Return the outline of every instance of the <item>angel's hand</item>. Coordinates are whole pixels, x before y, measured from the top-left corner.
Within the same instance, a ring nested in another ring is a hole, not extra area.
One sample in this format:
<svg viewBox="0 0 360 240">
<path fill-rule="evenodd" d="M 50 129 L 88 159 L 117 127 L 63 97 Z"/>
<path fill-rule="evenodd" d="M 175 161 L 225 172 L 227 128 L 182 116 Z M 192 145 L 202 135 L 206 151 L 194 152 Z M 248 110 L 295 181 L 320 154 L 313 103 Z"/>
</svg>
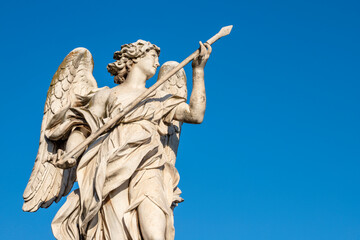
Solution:
<svg viewBox="0 0 360 240">
<path fill-rule="evenodd" d="M 200 52 L 198 56 L 193 60 L 192 65 L 193 68 L 199 68 L 204 69 L 204 68 L 209 57 L 212 51 L 212 47 L 207 43 L 203 44 L 200 40 Z"/>
<path fill-rule="evenodd" d="M 48 157 L 48 161 L 56 167 L 63 169 L 67 169 L 72 167 L 76 165 L 76 159 L 74 158 L 63 159 L 63 157 L 65 154 L 65 153 L 62 149 L 58 149 L 58 152 L 54 154 L 50 154 Z"/>
</svg>

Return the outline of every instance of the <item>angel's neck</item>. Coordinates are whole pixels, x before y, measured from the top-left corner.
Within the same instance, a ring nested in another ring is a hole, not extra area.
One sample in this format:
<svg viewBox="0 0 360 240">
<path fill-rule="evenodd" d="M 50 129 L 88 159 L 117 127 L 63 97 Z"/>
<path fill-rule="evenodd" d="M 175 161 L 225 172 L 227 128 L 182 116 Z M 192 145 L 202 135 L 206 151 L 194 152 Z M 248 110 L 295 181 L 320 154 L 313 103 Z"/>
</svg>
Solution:
<svg viewBox="0 0 360 240">
<path fill-rule="evenodd" d="M 139 89 L 144 89 L 146 84 L 147 77 L 142 71 L 138 71 L 138 69 L 133 69 L 133 70 L 129 72 L 125 81 L 122 85 L 130 88 Z"/>
</svg>

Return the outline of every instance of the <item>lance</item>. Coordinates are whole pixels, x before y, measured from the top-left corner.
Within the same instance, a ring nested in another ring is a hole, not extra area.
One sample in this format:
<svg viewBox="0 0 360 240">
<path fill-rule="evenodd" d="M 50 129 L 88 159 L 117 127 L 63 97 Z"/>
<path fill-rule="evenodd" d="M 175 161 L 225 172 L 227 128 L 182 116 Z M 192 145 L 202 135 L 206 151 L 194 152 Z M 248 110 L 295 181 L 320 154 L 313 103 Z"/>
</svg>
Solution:
<svg viewBox="0 0 360 240">
<path fill-rule="evenodd" d="M 157 81 L 154 85 L 149 88 L 142 94 L 133 102 L 125 107 L 120 113 L 106 123 L 96 131 L 94 132 L 80 144 L 69 152 L 64 154 L 62 162 L 67 160 L 67 159 L 72 157 L 78 153 L 96 139 L 103 134 L 107 132 L 113 128 L 124 116 L 135 108 L 141 102 L 149 95 L 153 92 L 162 84 L 182 68 L 194 59 L 200 54 L 200 50 L 198 49 L 185 59 L 173 69 L 166 74 Z M 230 34 L 233 26 L 232 25 L 223 27 L 220 31 L 208 40 L 205 42 L 211 45 L 218 40 L 223 37 Z"/>
</svg>

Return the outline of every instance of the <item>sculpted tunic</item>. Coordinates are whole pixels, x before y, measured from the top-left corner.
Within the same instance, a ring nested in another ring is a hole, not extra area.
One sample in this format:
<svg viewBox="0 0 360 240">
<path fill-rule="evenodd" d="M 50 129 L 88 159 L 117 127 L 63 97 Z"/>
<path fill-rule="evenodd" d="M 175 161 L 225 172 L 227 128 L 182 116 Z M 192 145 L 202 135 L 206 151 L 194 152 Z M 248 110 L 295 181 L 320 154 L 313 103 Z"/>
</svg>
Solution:
<svg viewBox="0 0 360 240">
<path fill-rule="evenodd" d="M 93 142 L 81 157 L 77 169 L 77 179 L 79 188 L 69 195 L 66 202 L 61 208 L 53 220 L 52 227 L 54 235 L 58 239 L 141 239 L 137 209 L 139 205 L 146 197 L 164 212 L 167 220 L 166 235 L 167 240 L 174 239 L 174 232 L 171 206 L 175 198 L 179 202 L 181 198 L 175 195 L 181 191 L 176 188 L 178 180 L 178 174 L 174 167 L 166 172 L 172 176 L 170 186 L 164 175 L 164 170 L 168 161 L 164 152 L 164 147 L 161 141 L 161 136 L 167 134 L 177 106 L 186 100 L 158 90 L 153 93 L 134 110 L 126 115 L 119 125 Z M 78 127 L 83 127 L 93 132 L 102 126 L 107 120 L 117 114 L 122 105 L 121 97 L 114 102 L 107 104 L 106 109 L 107 118 L 103 119 L 98 118 L 87 109 L 91 96 L 82 98 L 83 106 L 75 108 L 68 108 L 55 115 L 49 124 L 46 133 L 48 139 L 54 141 L 61 141 L 66 140 L 72 130 Z M 169 197 L 169 191 L 173 195 Z"/>
</svg>

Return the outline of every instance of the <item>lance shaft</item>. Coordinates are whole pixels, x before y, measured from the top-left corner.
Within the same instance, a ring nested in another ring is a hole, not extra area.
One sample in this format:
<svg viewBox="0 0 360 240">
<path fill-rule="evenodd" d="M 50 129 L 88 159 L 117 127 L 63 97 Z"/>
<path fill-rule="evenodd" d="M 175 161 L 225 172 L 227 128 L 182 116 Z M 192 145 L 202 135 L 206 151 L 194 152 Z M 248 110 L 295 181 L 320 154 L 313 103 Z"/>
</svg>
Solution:
<svg viewBox="0 0 360 240">
<path fill-rule="evenodd" d="M 78 153 L 101 135 L 107 132 L 111 129 L 128 113 L 132 110 L 150 94 L 158 88 L 162 84 L 182 68 L 194 59 L 200 54 L 200 50 L 198 49 L 194 52 L 174 68 L 158 80 L 154 85 L 149 88 L 142 94 L 133 102 L 125 107 L 122 112 L 117 115 L 106 123 L 103 126 L 93 133 L 80 144 L 69 152 L 64 155 L 63 158 L 65 160 L 72 157 Z M 216 34 L 206 42 L 211 45 L 219 39 L 224 36 L 228 35 L 231 32 L 232 26 L 232 25 L 224 27 Z"/>
</svg>

